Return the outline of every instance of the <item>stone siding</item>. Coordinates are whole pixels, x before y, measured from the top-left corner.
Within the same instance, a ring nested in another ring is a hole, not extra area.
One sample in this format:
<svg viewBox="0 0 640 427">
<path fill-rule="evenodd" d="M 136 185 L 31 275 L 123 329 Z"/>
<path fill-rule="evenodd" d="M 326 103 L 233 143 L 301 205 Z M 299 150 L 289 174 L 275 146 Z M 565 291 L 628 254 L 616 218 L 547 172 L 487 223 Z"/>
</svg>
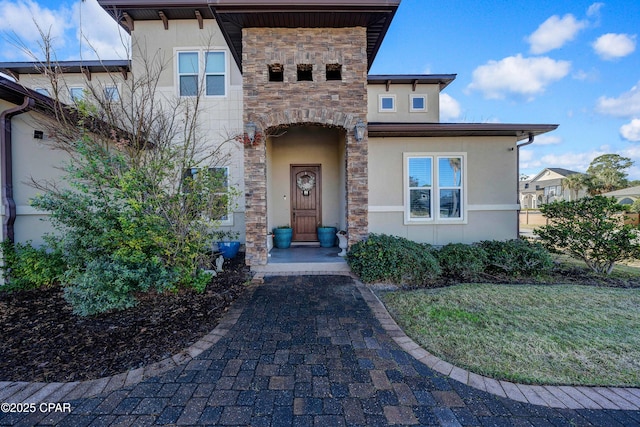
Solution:
<svg viewBox="0 0 640 427">
<path fill-rule="evenodd" d="M 278 129 L 296 125 L 321 125 L 342 129 L 346 134 L 346 160 L 347 228 L 350 244 L 360 240 L 367 235 L 368 227 L 367 138 L 357 143 L 354 137 L 354 126 L 359 119 L 366 122 L 367 114 L 367 76 L 366 29 L 362 27 L 349 28 L 244 28 L 243 33 L 243 59 L 244 121 L 257 123 L 260 133 L 267 134 Z M 266 188 L 266 146 L 264 138 L 260 144 L 245 149 L 246 220 L 247 265 L 267 264 L 266 235 L 267 231 Z M 272 63 L 283 65 L 283 82 L 269 82 L 269 67 Z M 299 64 L 312 65 L 312 81 L 298 81 L 297 69 Z M 326 80 L 326 65 L 341 64 L 341 80 Z"/>
</svg>

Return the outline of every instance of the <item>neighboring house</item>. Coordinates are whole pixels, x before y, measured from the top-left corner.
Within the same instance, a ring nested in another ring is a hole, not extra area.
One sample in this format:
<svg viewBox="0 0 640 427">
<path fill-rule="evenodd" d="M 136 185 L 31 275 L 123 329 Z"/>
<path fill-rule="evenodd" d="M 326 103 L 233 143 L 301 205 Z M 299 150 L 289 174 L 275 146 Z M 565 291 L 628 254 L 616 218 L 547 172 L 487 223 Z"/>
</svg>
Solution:
<svg viewBox="0 0 640 427">
<path fill-rule="evenodd" d="M 262 137 L 256 145 L 233 144 L 228 178 L 245 196 L 224 226 L 240 231 L 246 246 L 246 262 L 253 266 L 267 264 L 266 232 L 275 226 L 292 224 L 295 242 L 314 241 L 317 224 L 334 225 L 347 231 L 350 245 L 373 233 L 387 233 L 437 245 L 453 242 L 469 243 L 486 239 L 509 239 L 518 237 L 518 146 L 533 142 L 536 136 L 554 130 L 557 124 L 440 123 L 439 93 L 455 79 L 455 75 L 367 75 L 401 0 L 292 1 L 276 0 L 195 0 L 188 2 L 141 0 L 99 0 L 100 5 L 132 35 L 132 61 L 62 63 L 61 69 L 73 81 L 68 97 L 80 96 L 82 89 L 102 81 L 105 96 L 116 96 L 119 80 L 142 72 L 145 52 L 163 55 L 168 65 L 157 90 L 167 97 L 192 96 L 198 80 L 206 82 L 203 128 L 214 146 L 223 132 L 230 129 L 239 134 L 254 130 Z M 9 136 L 24 154 L 2 163 L 3 170 L 13 165 L 14 200 L 19 209 L 13 216 L 16 240 L 34 239 L 43 230 L 33 228 L 27 198 L 31 194 L 22 183 L 31 175 L 54 174 L 52 167 L 57 161 L 34 138 L 25 116 L 9 119 L 22 130 Z M 45 92 L 45 82 L 32 63 L 0 63 L 0 71 L 11 74 L 23 85 Z M 0 92 L 4 112 L 22 103 L 22 98 Z M 13 203 L 3 188 L 4 212 Z M 302 190 L 300 183 L 313 183 L 311 190 Z M 19 93 L 20 85 L 5 83 Z M 29 99 L 36 92 L 30 91 L 22 96 Z"/>
<path fill-rule="evenodd" d="M 613 191 L 605 193 L 602 193 L 602 196 L 611 197 L 615 197 L 618 203 L 624 205 L 631 205 L 640 198 L 640 186 L 636 186 L 627 188 Z"/>
<path fill-rule="evenodd" d="M 569 201 L 584 197 L 587 193 L 585 187 L 576 191 L 565 187 L 563 184 L 564 179 L 579 172 L 561 168 L 545 168 L 533 178 L 529 180 L 519 182 L 519 198 L 522 209 L 536 209 L 541 205 L 555 201 L 564 200 Z"/>
</svg>

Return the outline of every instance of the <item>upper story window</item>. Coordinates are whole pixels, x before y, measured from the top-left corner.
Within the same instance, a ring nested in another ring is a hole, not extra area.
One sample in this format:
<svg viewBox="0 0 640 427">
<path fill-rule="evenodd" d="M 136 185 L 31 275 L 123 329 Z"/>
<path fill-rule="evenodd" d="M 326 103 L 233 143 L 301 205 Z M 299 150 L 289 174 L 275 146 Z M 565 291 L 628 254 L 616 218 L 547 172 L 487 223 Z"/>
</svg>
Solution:
<svg viewBox="0 0 640 427">
<path fill-rule="evenodd" d="M 84 99 L 84 88 L 82 87 L 70 87 L 69 91 L 70 93 L 70 97 L 73 102 L 76 102 L 81 100 Z"/>
<path fill-rule="evenodd" d="M 105 86 L 104 89 L 104 96 L 106 101 L 114 102 L 119 100 L 119 94 L 118 90 L 116 86 Z"/>
<path fill-rule="evenodd" d="M 198 96 L 199 63 L 199 56 L 198 52 L 178 52 L 178 68 L 179 90 L 180 96 Z"/>
<path fill-rule="evenodd" d="M 190 51 L 188 52 L 178 52 L 178 67 L 177 65 L 179 92 L 180 96 L 197 96 L 199 93 L 199 87 L 200 81 L 204 81 L 204 93 L 208 96 L 226 96 L 226 54 L 222 51 L 208 51 L 204 52 L 196 51 Z"/>
<path fill-rule="evenodd" d="M 206 95 L 211 96 L 225 96 L 225 72 L 226 68 L 225 53 L 218 51 L 214 52 L 208 51 L 205 55 Z"/>
<path fill-rule="evenodd" d="M 297 80 L 300 81 L 313 81 L 313 65 L 311 64 L 298 64 L 297 67 Z"/>
<path fill-rule="evenodd" d="M 464 183 L 463 174 L 465 170 L 465 156 L 461 154 L 441 156 L 425 153 L 410 153 L 405 155 L 405 216 L 406 222 L 425 222 L 459 220 L 464 220 L 463 204 L 464 196 Z"/>
<path fill-rule="evenodd" d="M 395 112 L 396 110 L 396 96 L 394 95 L 379 95 L 379 112 Z"/>
<path fill-rule="evenodd" d="M 34 91 L 38 93 L 46 96 L 50 96 L 49 90 L 45 88 L 34 88 Z"/>
<path fill-rule="evenodd" d="M 410 94 L 410 112 L 427 112 L 427 95 Z"/>
</svg>

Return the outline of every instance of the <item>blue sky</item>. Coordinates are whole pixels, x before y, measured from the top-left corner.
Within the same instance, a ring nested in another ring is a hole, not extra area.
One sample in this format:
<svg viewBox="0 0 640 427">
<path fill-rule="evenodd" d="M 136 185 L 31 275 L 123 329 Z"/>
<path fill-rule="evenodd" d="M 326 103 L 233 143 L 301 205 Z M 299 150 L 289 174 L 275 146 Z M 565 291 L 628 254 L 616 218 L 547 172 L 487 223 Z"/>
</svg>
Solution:
<svg viewBox="0 0 640 427">
<path fill-rule="evenodd" d="M 593 158 L 603 153 L 616 153 L 632 158 L 636 164 L 629 172 L 630 178 L 640 180 L 640 53 L 638 47 L 638 33 L 640 29 L 640 0 L 595 1 L 501 0 L 403 0 L 371 70 L 372 74 L 457 74 L 457 78 L 441 95 L 441 120 L 449 122 L 483 122 L 560 124 L 558 130 L 537 138 L 534 144 L 521 150 L 521 172 L 533 176 L 546 167 L 561 167 L 584 172 Z M 37 53 L 38 40 L 33 21 L 34 16 L 42 29 L 51 31 L 58 59 L 95 58 L 95 49 L 103 60 L 126 57 L 122 38 L 117 26 L 97 5 L 96 0 L 77 1 L 33 0 L 0 0 L 0 61 L 16 61 L 32 59 L 14 47 L 17 39 Z"/>
</svg>

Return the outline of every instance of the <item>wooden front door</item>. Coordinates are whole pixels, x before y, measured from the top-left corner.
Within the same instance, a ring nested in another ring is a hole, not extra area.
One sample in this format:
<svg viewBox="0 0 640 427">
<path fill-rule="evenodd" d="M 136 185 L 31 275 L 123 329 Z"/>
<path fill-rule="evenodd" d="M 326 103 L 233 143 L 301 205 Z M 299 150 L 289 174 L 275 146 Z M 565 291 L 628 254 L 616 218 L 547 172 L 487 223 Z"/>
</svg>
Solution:
<svg viewBox="0 0 640 427">
<path fill-rule="evenodd" d="M 321 224 L 321 166 L 316 164 L 314 165 L 291 165 L 291 221 L 293 229 L 293 241 L 317 241 L 317 226 Z"/>
</svg>

